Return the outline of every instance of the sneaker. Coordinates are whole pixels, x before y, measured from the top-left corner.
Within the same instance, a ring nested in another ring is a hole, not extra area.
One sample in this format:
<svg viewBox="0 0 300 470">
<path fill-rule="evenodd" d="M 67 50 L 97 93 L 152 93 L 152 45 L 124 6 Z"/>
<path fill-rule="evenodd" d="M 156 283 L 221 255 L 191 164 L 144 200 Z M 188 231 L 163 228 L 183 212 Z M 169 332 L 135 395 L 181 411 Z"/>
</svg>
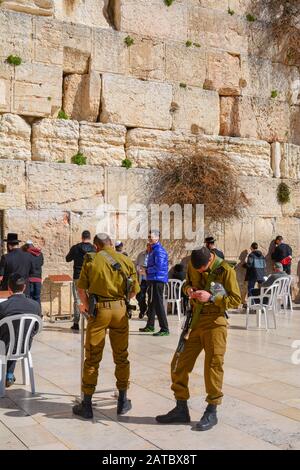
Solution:
<svg viewBox="0 0 300 470">
<path fill-rule="evenodd" d="M 169 331 L 163 331 L 161 330 L 155 333 L 153 333 L 153 336 L 168 336 L 170 335 Z"/>
<path fill-rule="evenodd" d="M 15 376 L 13 375 L 14 376 L 10 376 L 6 378 L 6 388 L 8 388 L 13 385 L 16 380 Z"/>
<path fill-rule="evenodd" d="M 142 328 L 139 328 L 140 333 L 141 332 L 146 332 L 144 333 L 152 332 L 153 334 L 154 330 L 154 327 L 146 327 Z"/>
<path fill-rule="evenodd" d="M 79 324 L 77 323 L 73 323 L 73 326 L 72 324 L 71 329 L 75 331 L 79 331 Z"/>
</svg>

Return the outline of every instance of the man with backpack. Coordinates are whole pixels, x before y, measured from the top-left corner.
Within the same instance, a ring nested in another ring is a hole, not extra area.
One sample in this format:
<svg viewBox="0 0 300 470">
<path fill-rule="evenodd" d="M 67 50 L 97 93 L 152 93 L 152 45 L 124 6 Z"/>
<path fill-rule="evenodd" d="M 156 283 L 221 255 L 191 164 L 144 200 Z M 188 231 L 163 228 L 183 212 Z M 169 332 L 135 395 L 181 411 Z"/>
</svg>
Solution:
<svg viewBox="0 0 300 470">
<path fill-rule="evenodd" d="M 265 275 L 266 277 L 266 260 L 262 253 L 258 248 L 258 244 L 254 241 L 251 245 L 251 250 L 247 257 L 243 267 L 246 268 L 246 274 L 245 281 L 248 281 L 248 296 L 251 296 L 251 292 L 254 288 L 256 283 L 261 284 L 264 280 Z"/>
</svg>

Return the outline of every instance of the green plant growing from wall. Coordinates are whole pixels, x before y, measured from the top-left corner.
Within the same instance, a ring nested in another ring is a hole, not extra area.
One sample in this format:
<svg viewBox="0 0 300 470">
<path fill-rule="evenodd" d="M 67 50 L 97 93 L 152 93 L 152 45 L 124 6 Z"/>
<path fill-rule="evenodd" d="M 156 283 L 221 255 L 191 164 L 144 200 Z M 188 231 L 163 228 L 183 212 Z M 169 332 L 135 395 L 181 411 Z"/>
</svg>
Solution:
<svg viewBox="0 0 300 470">
<path fill-rule="evenodd" d="M 180 83 L 179 85 L 180 87 L 185 89 L 187 87 L 186 83 Z"/>
<path fill-rule="evenodd" d="M 86 163 L 87 157 L 86 157 L 80 152 L 79 152 L 71 158 L 71 162 L 74 164 L 79 165 L 86 165 Z"/>
<path fill-rule="evenodd" d="M 19 56 L 9 55 L 6 60 L 8 64 L 17 66 L 21 65 L 22 61 L 22 60 Z"/>
<path fill-rule="evenodd" d="M 195 43 L 194 41 L 193 45 L 196 47 L 200 48 L 201 46 L 201 44 L 199 43 Z"/>
<path fill-rule="evenodd" d="M 127 169 L 130 169 L 132 166 L 132 161 L 130 159 L 126 158 L 122 160 L 122 162 L 121 166 Z"/>
<path fill-rule="evenodd" d="M 286 183 L 282 182 L 278 185 L 277 192 L 277 199 L 280 204 L 285 204 L 289 202 L 290 202 L 290 198 L 291 192 L 289 187 Z"/>
<path fill-rule="evenodd" d="M 234 10 L 232 10 L 229 6 L 228 10 L 228 14 L 232 16 L 235 14 Z"/>
<path fill-rule="evenodd" d="M 66 163 L 66 161 L 62 159 L 63 160 L 58 160 L 57 163 Z"/>
<path fill-rule="evenodd" d="M 271 93 L 271 98 L 276 99 L 274 98 L 278 97 L 278 91 L 276 90 L 272 90 Z"/>
<path fill-rule="evenodd" d="M 52 99 L 49 95 L 47 98 L 48 101 L 51 101 Z"/>
<path fill-rule="evenodd" d="M 170 6 L 173 4 L 174 0 L 164 0 L 165 5 L 169 7 Z"/>
<path fill-rule="evenodd" d="M 58 119 L 63 119 L 68 120 L 69 118 L 69 116 L 62 110 L 61 109 L 58 113 Z"/>
<path fill-rule="evenodd" d="M 256 17 L 253 15 L 249 13 L 246 15 L 246 18 L 248 22 L 252 22 L 256 21 Z"/>
<path fill-rule="evenodd" d="M 124 42 L 127 46 L 128 47 L 132 46 L 134 43 L 134 39 L 128 35 L 124 40 Z"/>
<path fill-rule="evenodd" d="M 185 44 L 187 48 L 188 47 L 191 47 L 192 45 L 192 41 L 188 40 L 187 40 Z"/>
</svg>

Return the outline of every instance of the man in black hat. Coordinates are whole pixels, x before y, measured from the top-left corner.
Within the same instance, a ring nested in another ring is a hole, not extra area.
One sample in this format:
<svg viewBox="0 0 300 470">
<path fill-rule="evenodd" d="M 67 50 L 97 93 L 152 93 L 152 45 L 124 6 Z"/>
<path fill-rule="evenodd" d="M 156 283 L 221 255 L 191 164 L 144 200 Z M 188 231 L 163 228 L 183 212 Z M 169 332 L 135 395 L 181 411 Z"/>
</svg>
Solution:
<svg viewBox="0 0 300 470">
<path fill-rule="evenodd" d="M 29 253 L 25 252 L 19 248 L 20 241 L 18 238 L 18 234 L 14 233 L 8 233 L 7 238 L 3 240 L 7 243 L 7 254 L 2 255 L 0 263 L 0 272 L 1 290 L 8 290 L 8 281 L 10 274 L 17 273 L 25 279 L 26 285 L 25 294 L 29 297 L 29 282 L 28 280 L 33 271 L 32 257 Z"/>
<path fill-rule="evenodd" d="M 214 237 L 210 236 L 209 236 L 205 238 L 205 244 L 207 248 L 217 256 L 220 258 L 224 259 L 224 253 L 220 250 L 215 247 L 215 241 L 216 241 Z"/>
</svg>

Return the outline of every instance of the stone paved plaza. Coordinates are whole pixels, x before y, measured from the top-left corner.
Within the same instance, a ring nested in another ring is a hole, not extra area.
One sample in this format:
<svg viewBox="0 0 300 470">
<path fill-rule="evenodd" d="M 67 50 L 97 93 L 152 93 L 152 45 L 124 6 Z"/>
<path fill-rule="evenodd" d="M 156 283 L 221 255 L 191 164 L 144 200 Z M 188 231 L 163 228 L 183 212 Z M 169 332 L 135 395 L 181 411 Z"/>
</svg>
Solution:
<svg viewBox="0 0 300 470">
<path fill-rule="evenodd" d="M 33 353 L 37 393 L 34 398 L 20 383 L 21 374 L 20 369 L 16 370 L 17 383 L 7 391 L 7 397 L 0 399 L 0 449 L 120 449 L 124 450 L 147 449 L 300 449 L 300 365 L 293 365 L 291 361 L 293 339 L 300 339 L 300 310 L 297 306 L 292 316 L 278 314 L 278 330 L 261 331 L 244 329 L 245 318 L 243 314 L 231 314 L 228 347 L 225 366 L 224 404 L 219 410 L 219 425 L 205 434 L 190 430 L 202 414 L 204 406 L 203 355 L 199 360 L 190 379 L 191 396 L 190 403 L 192 425 L 174 425 L 160 426 L 155 423 L 154 416 L 169 410 L 174 403 L 170 389 L 169 364 L 178 339 L 179 325 L 176 317 L 169 317 L 172 333 L 170 337 L 156 338 L 150 335 L 138 333 L 138 328 L 145 323 L 140 320 L 131 320 L 130 327 L 131 388 L 129 393 L 134 405 L 129 414 L 117 420 L 112 357 L 108 340 L 103 360 L 97 405 L 93 422 L 83 421 L 72 416 L 71 406 L 79 391 L 80 347 L 80 334 L 72 333 L 69 323 L 44 324 L 44 331 L 34 340 Z"/>
</svg>

